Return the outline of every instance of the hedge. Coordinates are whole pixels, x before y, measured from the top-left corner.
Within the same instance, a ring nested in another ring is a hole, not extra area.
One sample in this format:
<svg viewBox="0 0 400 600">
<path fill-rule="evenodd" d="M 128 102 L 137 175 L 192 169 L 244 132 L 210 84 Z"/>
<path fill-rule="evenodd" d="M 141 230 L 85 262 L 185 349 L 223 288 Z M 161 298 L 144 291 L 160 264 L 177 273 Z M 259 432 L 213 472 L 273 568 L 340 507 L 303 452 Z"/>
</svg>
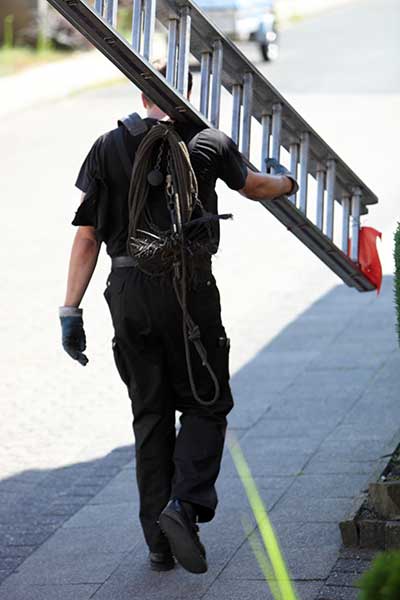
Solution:
<svg viewBox="0 0 400 600">
<path fill-rule="evenodd" d="M 394 250 L 395 268 L 394 284 L 395 300 L 396 309 L 397 317 L 397 331 L 399 343 L 400 346 L 400 222 L 398 225 L 395 235 L 395 246 Z"/>
<path fill-rule="evenodd" d="M 377 555 L 370 568 L 362 577 L 358 584 L 360 592 L 357 600 L 399 600 L 400 588 L 400 552 L 388 552 Z"/>
</svg>

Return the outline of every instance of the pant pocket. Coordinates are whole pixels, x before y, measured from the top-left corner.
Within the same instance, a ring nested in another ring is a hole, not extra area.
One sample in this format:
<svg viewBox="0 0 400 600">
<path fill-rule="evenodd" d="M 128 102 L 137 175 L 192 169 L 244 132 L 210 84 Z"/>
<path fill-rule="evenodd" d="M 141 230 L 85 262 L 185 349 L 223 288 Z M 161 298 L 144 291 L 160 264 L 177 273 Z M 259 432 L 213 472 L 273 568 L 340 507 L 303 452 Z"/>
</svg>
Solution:
<svg viewBox="0 0 400 600">
<path fill-rule="evenodd" d="M 126 279 L 126 273 L 120 273 L 116 270 L 111 272 L 107 280 L 106 288 L 103 294 L 109 308 L 114 325 L 120 321 L 123 317 L 124 311 L 124 291 Z M 123 272 L 123 269 L 119 270 Z"/>
<path fill-rule="evenodd" d="M 126 363 L 121 351 L 120 347 L 119 347 L 117 339 L 114 337 L 112 341 L 112 346 L 114 358 L 115 363 L 119 374 L 123 382 L 129 387 L 129 379 L 130 381 L 129 372 Z"/>
</svg>

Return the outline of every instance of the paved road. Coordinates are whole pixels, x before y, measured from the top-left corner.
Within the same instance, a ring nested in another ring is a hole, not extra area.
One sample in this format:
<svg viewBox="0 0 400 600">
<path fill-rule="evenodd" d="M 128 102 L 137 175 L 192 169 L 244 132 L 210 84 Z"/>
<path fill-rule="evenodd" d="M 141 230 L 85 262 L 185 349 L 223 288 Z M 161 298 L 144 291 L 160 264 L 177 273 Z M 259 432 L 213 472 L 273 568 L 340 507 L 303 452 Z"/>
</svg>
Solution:
<svg viewBox="0 0 400 600">
<path fill-rule="evenodd" d="M 110 346 L 111 330 L 104 302 L 99 302 L 109 263 L 104 256 L 84 304 L 90 363 L 85 370 L 71 362 L 60 350 L 56 307 L 62 303 L 71 230 L 69 226 L 78 198 L 71 184 L 88 146 L 102 130 L 112 127 L 117 117 L 137 107 L 138 93 L 130 86 L 124 85 L 77 95 L 0 121 L 3 176 L 0 182 L 3 213 L 1 243 L 4 269 L 0 294 L 3 317 L 0 326 L 3 349 L 0 385 L 2 408 L 0 431 L 2 441 L 0 499 L 2 507 L 0 526 L 5 540 L 0 550 L 4 558 L 0 575 L 7 576 L 26 555 L 91 498 L 129 460 L 131 436 L 129 405 L 113 368 Z M 293 391 L 284 398 L 278 394 L 292 381 L 302 388 L 305 401 L 313 381 L 317 387 L 328 387 L 344 418 L 364 389 L 363 411 L 371 419 L 371 392 L 363 388 L 365 377 L 383 370 L 393 387 L 387 406 L 394 398 L 394 373 L 377 360 L 376 353 L 365 351 L 367 318 L 381 325 L 380 349 L 388 361 L 395 348 L 389 279 L 381 301 L 336 287 L 340 282 L 261 208 L 220 186 L 221 209 L 235 212 L 235 222 L 224 224 L 222 247 L 215 266 L 224 302 L 224 318 L 233 340 L 232 369 L 238 404 L 230 422 L 243 433 L 259 421 L 271 405 L 273 426 L 263 451 L 276 457 L 276 465 L 285 453 L 275 435 L 286 422 L 293 437 L 290 409 L 278 408 L 296 401 Z M 385 271 L 391 273 L 391 236 L 396 219 L 399 183 L 392 179 L 397 167 L 398 122 L 394 118 L 400 103 L 397 55 L 399 8 L 394 0 L 371 1 L 367 0 L 307 21 L 284 33 L 281 59 L 274 65 L 262 66 L 266 73 L 383 199 L 366 221 L 384 230 L 387 242 L 383 247 Z M 293 563 L 295 576 L 325 578 L 339 548 L 335 522 L 350 500 L 342 502 L 328 501 L 333 517 L 322 536 L 328 538 L 324 569 L 310 574 L 295 553 Z M 226 492 L 227 511 L 222 513 L 220 526 L 233 529 L 226 555 L 231 557 L 241 543 L 236 536 L 237 514 L 229 510 L 236 484 Z M 62 583 L 81 584 L 82 599 L 95 592 L 102 576 L 53 579 L 46 570 L 53 585 Z M 297 543 L 315 551 L 320 528 L 315 526 L 311 535 L 302 514 Z M 332 364 L 343 368 L 335 353 L 326 352 L 333 339 L 357 371 L 329 371 Z M 341 446 L 354 427 L 355 413 L 330 442 L 330 448 Z M 288 482 L 275 481 L 268 479 L 272 505 L 288 487 Z M 327 434 L 322 423 L 340 414 L 327 412 L 314 422 L 318 444 Z M 245 448 L 260 476 L 265 454 L 253 455 L 251 435 Z M 302 427 L 313 417 L 311 403 L 299 403 Z M 284 523 L 296 503 L 288 494 L 279 513 Z M 349 404 L 335 393 L 335 377 L 350 395 Z M 103 561 L 103 575 L 111 572 L 122 556 Z M 311 457 L 310 441 L 289 451 Z M 47 562 L 45 546 L 32 567 L 35 572 Z M 116 523 L 129 518 L 119 507 L 111 509 Z M 299 319 L 299 315 L 329 290 L 331 294 Z M 289 542 L 294 531 L 282 524 L 279 534 Z M 119 475 L 118 484 L 122 490 L 129 477 L 129 468 Z M 257 579 L 248 556 L 241 557 L 249 566 L 248 579 Z M 302 468 L 286 456 L 288 472 Z M 301 584 L 309 595 L 321 585 Z M 377 448 L 392 423 L 384 423 Z M 217 533 L 208 534 L 216 555 Z M 315 459 L 316 469 L 327 454 L 327 449 Z M 303 372 L 311 361 L 316 361 L 311 375 Z M 237 563 L 232 563 L 227 579 L 231 582 Z M 90 509 L 99 521 L 103 518 L 100 509 Z M 123 544 L 123 551 L 131 550 L 131 538 Z M 261 421 L 258 431 L 267 431 L 267 422 Z M 225 583 L 227 589 L 248 585 Z M 275 337 L 292 322 L 285 336 Z M 118 448 L 105 462 L 99 459 Z M 27 515 L 34 516 L 27 530 Z M 141 564 L 134 566 L 139 577 Z M 115 503 L 115 487 L 110 495 Z"/>
<path fill-rule="evenodd" d="M 283 32 L 282 37 L 282 53 L 279 61 L 265 71 L 270 74 L 272 82 L 286 93 L 354 94 L 397 94 L 400 90 L 400 64 L 398 59 L 400 27 L 399 18 L 399 6 L 397 0 L 387 0 L 376 2 L 369 0 L 347 5 L 321 16 L 306 19 L 299 25 Z"/>
</svg>

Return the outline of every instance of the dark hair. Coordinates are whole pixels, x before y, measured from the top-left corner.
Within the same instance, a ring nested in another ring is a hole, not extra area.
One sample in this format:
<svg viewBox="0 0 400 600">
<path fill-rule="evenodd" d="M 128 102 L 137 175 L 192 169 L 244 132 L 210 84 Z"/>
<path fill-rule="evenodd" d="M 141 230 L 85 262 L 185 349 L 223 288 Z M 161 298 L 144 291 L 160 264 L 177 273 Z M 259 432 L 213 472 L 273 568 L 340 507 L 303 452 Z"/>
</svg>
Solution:
<svg viewBox="0 0 400 600">
<path fill-rule="evenodd" d="M 161 74 L 165 77 L 166 77 L 167 65 L 167 63 L 163 60 L 158 59 L 152 62 L 152 66 Z M 190 94 L 193 84 L 193 78 L 192 74 L 189 69 L 188 72 L 188 86 L 187 93 Z M 152 100 L 146 96 L 147 100 L 154 104 Z"/>
</svg>

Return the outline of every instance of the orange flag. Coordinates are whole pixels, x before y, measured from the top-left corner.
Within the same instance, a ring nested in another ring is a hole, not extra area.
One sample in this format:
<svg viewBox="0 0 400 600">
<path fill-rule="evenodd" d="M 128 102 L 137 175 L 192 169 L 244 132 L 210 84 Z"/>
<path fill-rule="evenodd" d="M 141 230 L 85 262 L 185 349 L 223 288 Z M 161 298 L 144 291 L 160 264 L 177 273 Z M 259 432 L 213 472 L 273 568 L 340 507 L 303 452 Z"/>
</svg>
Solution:
<svg viewBox="0 0 400 600">
<path fill-rule="evenodd" d="M 359 242 L 359 261 L 362 273 L 375 285 L 378 295 L 380 291 L 382 282 L 382 269 L 377 247 L 377 237 L 382 238 L 382 233 L 371 227 L 363 227 L 360 229 Z"/>
</svg>

